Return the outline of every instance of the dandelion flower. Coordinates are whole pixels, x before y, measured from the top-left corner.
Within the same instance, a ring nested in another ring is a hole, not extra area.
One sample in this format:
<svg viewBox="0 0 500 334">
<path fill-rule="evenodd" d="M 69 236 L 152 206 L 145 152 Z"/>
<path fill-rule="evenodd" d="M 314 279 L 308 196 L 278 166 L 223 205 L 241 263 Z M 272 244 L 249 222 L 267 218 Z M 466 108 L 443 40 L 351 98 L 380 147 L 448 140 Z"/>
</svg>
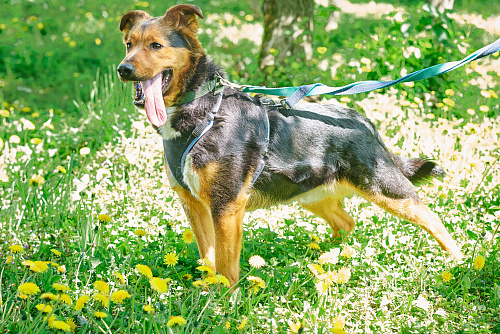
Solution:
<svg viewBox="0 0 500 334">
<path fill-rule="evenodd" d="M 226 321 L 225 326 L 226 329 L 230 329 L 231 325 L 232 324 L 228 321 Z"/>
<path fill-rule="evenodd" d="M 145 230 L 141 229 L 136 229 L 134 232 L 134 234 L 141 237 L 147 234 L 147 232 Z"/>
<path fill-rule="evenodd" d="M 97 217 L 100 222 L 106 223 L 111 222 L 111 217 L 109 215 L 105 214 L 99 214 L 98 217 Z"/>
<path fill-rule="evenodd" d="M 224 275 L 218 274 L 215 277 L 217 278 L 218 282 L 227 288 L 229 288 L 231 285 L 229 281 Z"/>
<path fill-rule="evenodd" d="M 76 324 L 73 319 L 70 318 L 66 320 L 66 322 L 70 327 L 70 331 L 74 333 L 76 329 Z"/>
<path fill-rule="evenodd" d="M 40 299 L 55 300 L 53 301 L 58 300 L 58 296 L 52 293 L 44 293 L 40 295 Z"/>
<path fill-rule="evenodd" d="M 153 275 L 151 269 L 146 265 L 145 265 L 140 264 L 136 265 L 136 268 L 139 273 L 145 276 L 150 279 L 154 276 Z"/>
<path fill-rule="evenodd" d="M 147 304 L 143 306 L 143 310 L 148 313 L 150 313 L 154 312 L 155 308 L 154 310 L 154 307 L 149 304 Z"/>
<path fill-rule="evenodd" d="M 342 284 L 347 283 L 351 276 L 351 272 L 349 268 L 344 267 L 337 271 L 337 283 L 338 283 Z"/>
<path fill-rule="evenodd" d="M 66 168 L 62 167 L 64 166 L 59 165 L 57 168 L 57 170 L 61 173 L 66 174 L 67 172 Z"/>
<path fill-rule="evenodd" d="M 338 248 L 336 248 L 322 254 L 320 256 L 318 260 L 319 264 L 335 264 L 338 262 L 338 258 L 340 251 Z"/>
<path fill-rule="evenodd" d="M 181 316 L 171 316 L 168 322 L 167 323 L 167 327 L 179 326 L 183 326 L 187 324 L 187 323 L 186 319 Z"/>
<path fill-rule="evenodd" d="M 118 290 L 114 292 L 113 292 L 110 297 L 110 300 L 116 303 L 123 303 L 123 302 L 125 298 L 129 298 L 132 296 L 125 290 Z"/>
<path fill-rule="evenodd" d="M 105 318 L 109 315 L 107 313 L 100 311 L 96 311 L 95 313 L 94 311 L 94 316 L 97 318 L 103 319 L 101 318 Z"/>
<path fill-rule="evenodd" d="M 307 266 L 308 268 L 314 276 L 319 276 L 319 275 L 324 273 L 324 270 L 322 266 L 318 264 L 310 264 Z"/>
<path fill-rule="evenodd" d="M 442 280 L 445 282 L 449 282 L 453 277 L 453 275 L 448 271 L 443 271 L 441 274 Z"/>
<path fill-rule="evenodd" d="M 260 268 L 264 267 L 266 265 L 266 261 L 260 256 L 258 255 L 255 255 L 251 256 L 248 262 L 249 262 L 250 266 L 257 269 Z"/>
<path fill-rule="evenodd" d="M 164 257 L 164 264 L 165 264 L 169 266 L 175 266 L 177 263 L 179 258 L 178 257 L 175 252 L 169 252 L 171 253 L 167 253 Z"/>
<path fill-rule="evenodd" d="M 70 289 L 68 286 L 62 284 L 56 283 L 55 283 L 51 286 L 55 289 L 59 291 L 66 291 Z"/>
<path fill-rule="evenodd" d="M 266 285 L 263 279 L 259 277 L 253 276 L 248 276 L 247 278 L 251 283 L 250 289 L 252 289 L 254 293 L 257 293 L 260 288 L 264 289 L 266 286 Z"/>
<path fill-rule="evenodd" d="M 40 293 L 40 291 L 39 287 L 35 284 L 30 282 L 26 282 L 26 283 L 21 284 L 18 288 L 19 293 L 27 295 L 32 295 Z"/>
<path fill-rule="evenodd" d="M 168 292 L 168 282 L 170 282 L 170 278 L 164 279 L 156 277 L 154 277 L 149 281 L 152 289 L 160 293 L 164 293 Z"/>
<path fill-rule="evenodd" d="M 336 316 L 332 321 L 332 327 L 330 330 L 332 333 L 337 334 L 345 334 L 344 328 L 345 324 L 345 321 L 343 317 L 341 316 Z"/>
<path fill-rule="evenodd" d="M 54 255 L 59 256 L 63 255 L 62 254 L 59 250 L 55 249 L 51 249 L 51 251 Z"/>
<path fill-rule="evenodd" d="M 307 247 L 311 249 L 315 249 L 320 250 L 320 248 L 319 244 L 315 242 L 312 242 L 308 244 Z"/>
<path fill-rule="evenodd" d="M 49 316 L 51 317 L 47 317 L 47 316 L 43 318 L 43 321 L 47 321 L 48 324 L 50 328 L 53 328 L 53 325 L 56 320 L 57 320 L 55 316 L 53 315 Z"/>
<path fill-rule="evenodd" d="M 341 253 L 340 252 L 340 256 L 342 256 L 346 258 L 351 258 L 354 254 L 354 249 L 348 245 L 346 245 L 343 249 Z"/>
<path fill-rule="evenodd" d="M 85 295 L 83 295 L 78 298 L 75 304 L 75 310 L 78 311 L 82 310 L 83 308 L 90 298 L 89 296 Z M 107 298 L 105 295 L 104 298 L 105 296 L 107 300 Z M 96 299 L 97 301 L 97 298 L 93 298 Z M 102 302 L 101 303 L 104 305 Z M 108 302 L 109 304 L 109 301 Z"/>
<path fill-rule="evenodd" d="M 106 282 L 99 280 L 97 281 L 95 281 L 93 285 L 95 289 L 104 294 L 108 294 L 110 290 L 109 287 L 109 286 Z"/>
<path fill-rule="evenodd" d="M 59 273 L 61 273 L 61 274 L 66 272 L 66 268 L 65 265 L 60 265 L 62 266 L 58 266 L 58 269 L 57 267 Z"/>
<path fill-rule="evenodd" d="M 183 241 L 187 244 L 191 244 L 194 240 L 194 235 L 191 229 L 187 229 L 183 232 L 182 237 Z"/>
<path fill-rule="evenodd" d="M 125 284 L 126 282 L 124 277 L 121 273 L 117 272 L 116 271 L 113 275 L 119 280 L 121 284 Z"/>
<path fill-rule="evenodd" d="M 197 280 L 192 283 L 193 285 L 193 286 L 197 287 L 201 287 L 206 288 L 208 286 L 207 282 L 206 282 L 203 280 Z"/>
<path fill-rule="evenodd" d="M 480 270 L 484 267 L 485 263 L 485 258 L 483 256 L 479 255 L 474 259 L 474 261 L 473 265 L 476 270 Z"/>
<path fill-rule="evenodd" d="M 47 304 L 39 304 L 35 306 L 37 310 L 42 311 L 44 313 L 51 313 L 52 311 L 52 306 Z"/>
<path fill-rule="evenodd" d="M 196 269 L 200 271 L 205 272 L 210 275 L 213 276 L 215 276 L 215 272 L 211 267 L 204 265 L 200 266 L 199 265 Z"/>
<path fill-rule="evenodd" d="M 72 303 L 71 297 L 67 294 L 61 294 L 60 297 L 61 301 L 69 305 L 73 304 Z"/>
<path fill-rule="evenodd" d="M 24 300 L 26 300 L 28 297 L 28 295 L 21 293 L 19 293 L 18 297 Z"/>
<path fill-rule="evenodd" d="M 15 244 L 17 245 L 13 245 L 9 246 L 10 251 L 14 253 L 24 253 L 24 249 L 21 245 Z"/>
<path fill-rule="evenodd" d="M 247 324 L 248 320 L 246 316 L 243 316 L 243 317 L 240 323 L 237 327 L 238 330 L 242 330 Z"/>
<path fill-rule="evenodd" d="M 219 282 L 217 278 L 213 276 L 208 276 L 210 277 L 207 277 L 203 280 L 208 284 L 206 285 L 217 284 Z"/>
<path fill-rule="evenodd" d="M 49 327 L 57 329 L 64 331 L 70 331 L 71 328 L 70 327 L 66 322 L 58 320 L 56 320 L 52 322 L 52 323 Z"/>
<path fill-rule="evenodd" d="M 44 176 L 36 175 L 32 177 L 31 177 L 29 181 L 29 185 L 35 187 L 36 187 L 43 184 L 45 181 L 46 180 L 42 177 Z"/>
<path fill-rule="evenodd" d="M 188 273 L 185 274 L 180 277 L 185 280 L 190 280 L 194 277 L 190 274 Z"/>
<path fill-rule="evenodd" d="M 302 323 L 298 320 L 296 321 L 288 320 L 288 324 L 289 326 L 290 332 L 295 333 L 299 333 L 299 330 L 302 329 L 303 329 Z"/>
<path fill-rule="evenodd" d="M 96 301 L 100 302 L 103 307 L 108 308 L 109 306 L 109 300 L 108 296 L 104 295 L 100 293 L 97 293 L 92 296 Z"/>
</svg>

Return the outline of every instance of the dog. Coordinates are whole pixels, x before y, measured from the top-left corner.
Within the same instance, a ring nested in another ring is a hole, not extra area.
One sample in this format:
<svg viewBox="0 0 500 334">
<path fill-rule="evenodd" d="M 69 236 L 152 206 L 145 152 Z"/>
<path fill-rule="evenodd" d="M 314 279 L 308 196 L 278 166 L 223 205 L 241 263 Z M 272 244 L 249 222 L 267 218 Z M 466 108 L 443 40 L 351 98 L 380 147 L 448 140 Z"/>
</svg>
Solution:
<svg viewBox="0 0 500 334">
<path fill-rule="evenodd" d="M 177 192 L 196 238 L 200 257 L 209 259 L 214 270 L 226 276 L 232 285 L 239 279 L 239 263 L 242 244 L 242 221 L 246 211 L 294 201 L 327 222 L 337 237 L 342 230 L 349 232 L 353 230 L 355 222 L 342 207 L 343 197 L 357 194 L 393 214 L 419 226 L 432 235 L 443 249 L 459 260 L 464 256 L 440 220 L 418 197 L 413 184 L 427 178 L 444 175 L 443 170 L 433 162 L 419 158 L 405 158 L 392 153 L 384 144 L 375 127 L 369 120 L 353 110 L 339 106 L 302 103 L 292 110 L 271 103 L 264 97 L 248 95 L 224 84 L 225 73 L 206 54 L 197 38 L 198 18 L 204 18 L 198 6 L 185 4 L 173 6 L 162 17 L 153 17 L 143 11 L 136 10 L 126 13 L 119 22 L 127 55 L 117 68 L 120 80 L 135 82 L 136 94 L 133 104 L 144 109 L 149 120 L 163 138 L 168 178 L 172 188 Z"/>
</svg>

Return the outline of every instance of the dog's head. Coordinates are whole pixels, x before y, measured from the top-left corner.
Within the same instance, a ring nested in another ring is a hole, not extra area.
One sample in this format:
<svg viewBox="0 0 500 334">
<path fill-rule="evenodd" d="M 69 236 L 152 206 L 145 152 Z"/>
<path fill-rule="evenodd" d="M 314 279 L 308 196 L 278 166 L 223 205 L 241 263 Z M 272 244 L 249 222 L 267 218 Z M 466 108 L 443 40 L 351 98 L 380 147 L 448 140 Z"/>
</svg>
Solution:
<svg viewBox="0 0 500 334">
<path fill-rule="evenodd" d="M 120 22 L 120 29 L 124 34 L 123 40 L 126 47 L 126 56 L 117 68 L 121 82 L 135 81 L 136 94 L 134 102 L 137 106 L 145 108 L 148 117 L 152 124 L 158 127 L 164 124 L 166 120 L 165 106 L 170 106 L 180 99 L 184 93 L 183 86 L 189 76 L 194 70 L 197 61 L 204 53 L 196 35 L 198 28 L 197 17 L 203 18 L 201 11 L 196 5 L 176 5 L 166 11 L 165 15 L 161 17 L 151 17 L 148 13 L 138 10 L 130 11 L 123 16 Z"/>
</svg>

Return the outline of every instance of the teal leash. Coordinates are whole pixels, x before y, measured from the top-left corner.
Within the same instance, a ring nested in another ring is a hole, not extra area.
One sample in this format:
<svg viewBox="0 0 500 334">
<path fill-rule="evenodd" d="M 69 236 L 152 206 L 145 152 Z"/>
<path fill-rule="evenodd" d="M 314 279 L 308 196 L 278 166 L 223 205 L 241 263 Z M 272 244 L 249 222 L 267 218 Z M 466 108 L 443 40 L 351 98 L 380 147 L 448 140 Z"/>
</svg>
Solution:
<svg viewBox="0 0 500 334">
<path fill-rule="evenodd" d="M 346 95 L 367 92 L 391 86 L 399 83 L 420 81 L 428 78 L 446 73 L 462 66 L 474 60 L 482 58 L 492 54 L 500 50 L 500 38 L 494 42 L 480 49 L 466 57 L 460 61 L 449 62 L 432 66 L 409 74 L 396 80 L 390 81 L 362 81 L 339 87 L 330 87 L 320 83 L 304 85 L 296 87 L 269 88 L 262 86 L 241 86 L 226 82 L 221 83 L 230 86 L 236 86 L 242 91 L 246 93 L 257 93 L 261 94 L 288 97 L 288 99 L 280 101 L 282 106 L 288 109 L 292 108 L 301 100 L 306 96 L 321 95 Z"/>
</svg>

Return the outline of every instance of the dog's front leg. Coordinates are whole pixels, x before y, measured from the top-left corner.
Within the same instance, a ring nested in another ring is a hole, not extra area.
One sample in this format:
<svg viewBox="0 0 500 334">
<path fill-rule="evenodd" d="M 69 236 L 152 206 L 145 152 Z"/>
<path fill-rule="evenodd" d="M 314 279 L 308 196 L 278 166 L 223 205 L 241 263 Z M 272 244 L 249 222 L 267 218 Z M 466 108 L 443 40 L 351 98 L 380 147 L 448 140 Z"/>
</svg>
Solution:
<svg viewBox="0 0 500 334">
<path fill-rule="evenodd" d="M 226 205 L 220 210 L 213 215 L 215 236 L 215 262 L 217 271 L 228 278 L 229 282 L 233 285 L 239 280 L 239 267 L 240 255 L 242 247 L 242 240 L 243 220 L 245 212 L 245 206 L 249 196 L 245 193 L 241 193 L 236 200 Z"/>
<path fill-rule="evenodd" d="M 207 258 L 210 262 L 215 271 L 215 249 L 214 244 L 215 244 L 213 224 L 210 212 L 210 210 L 207 205 L 200 200 L 196 198 L 187 190 L 181 187 L 175 188 L 174 187 L 181 200 L 185 213 L 189 221 L 197 242 L 200 258 Z"/>
</svg>

